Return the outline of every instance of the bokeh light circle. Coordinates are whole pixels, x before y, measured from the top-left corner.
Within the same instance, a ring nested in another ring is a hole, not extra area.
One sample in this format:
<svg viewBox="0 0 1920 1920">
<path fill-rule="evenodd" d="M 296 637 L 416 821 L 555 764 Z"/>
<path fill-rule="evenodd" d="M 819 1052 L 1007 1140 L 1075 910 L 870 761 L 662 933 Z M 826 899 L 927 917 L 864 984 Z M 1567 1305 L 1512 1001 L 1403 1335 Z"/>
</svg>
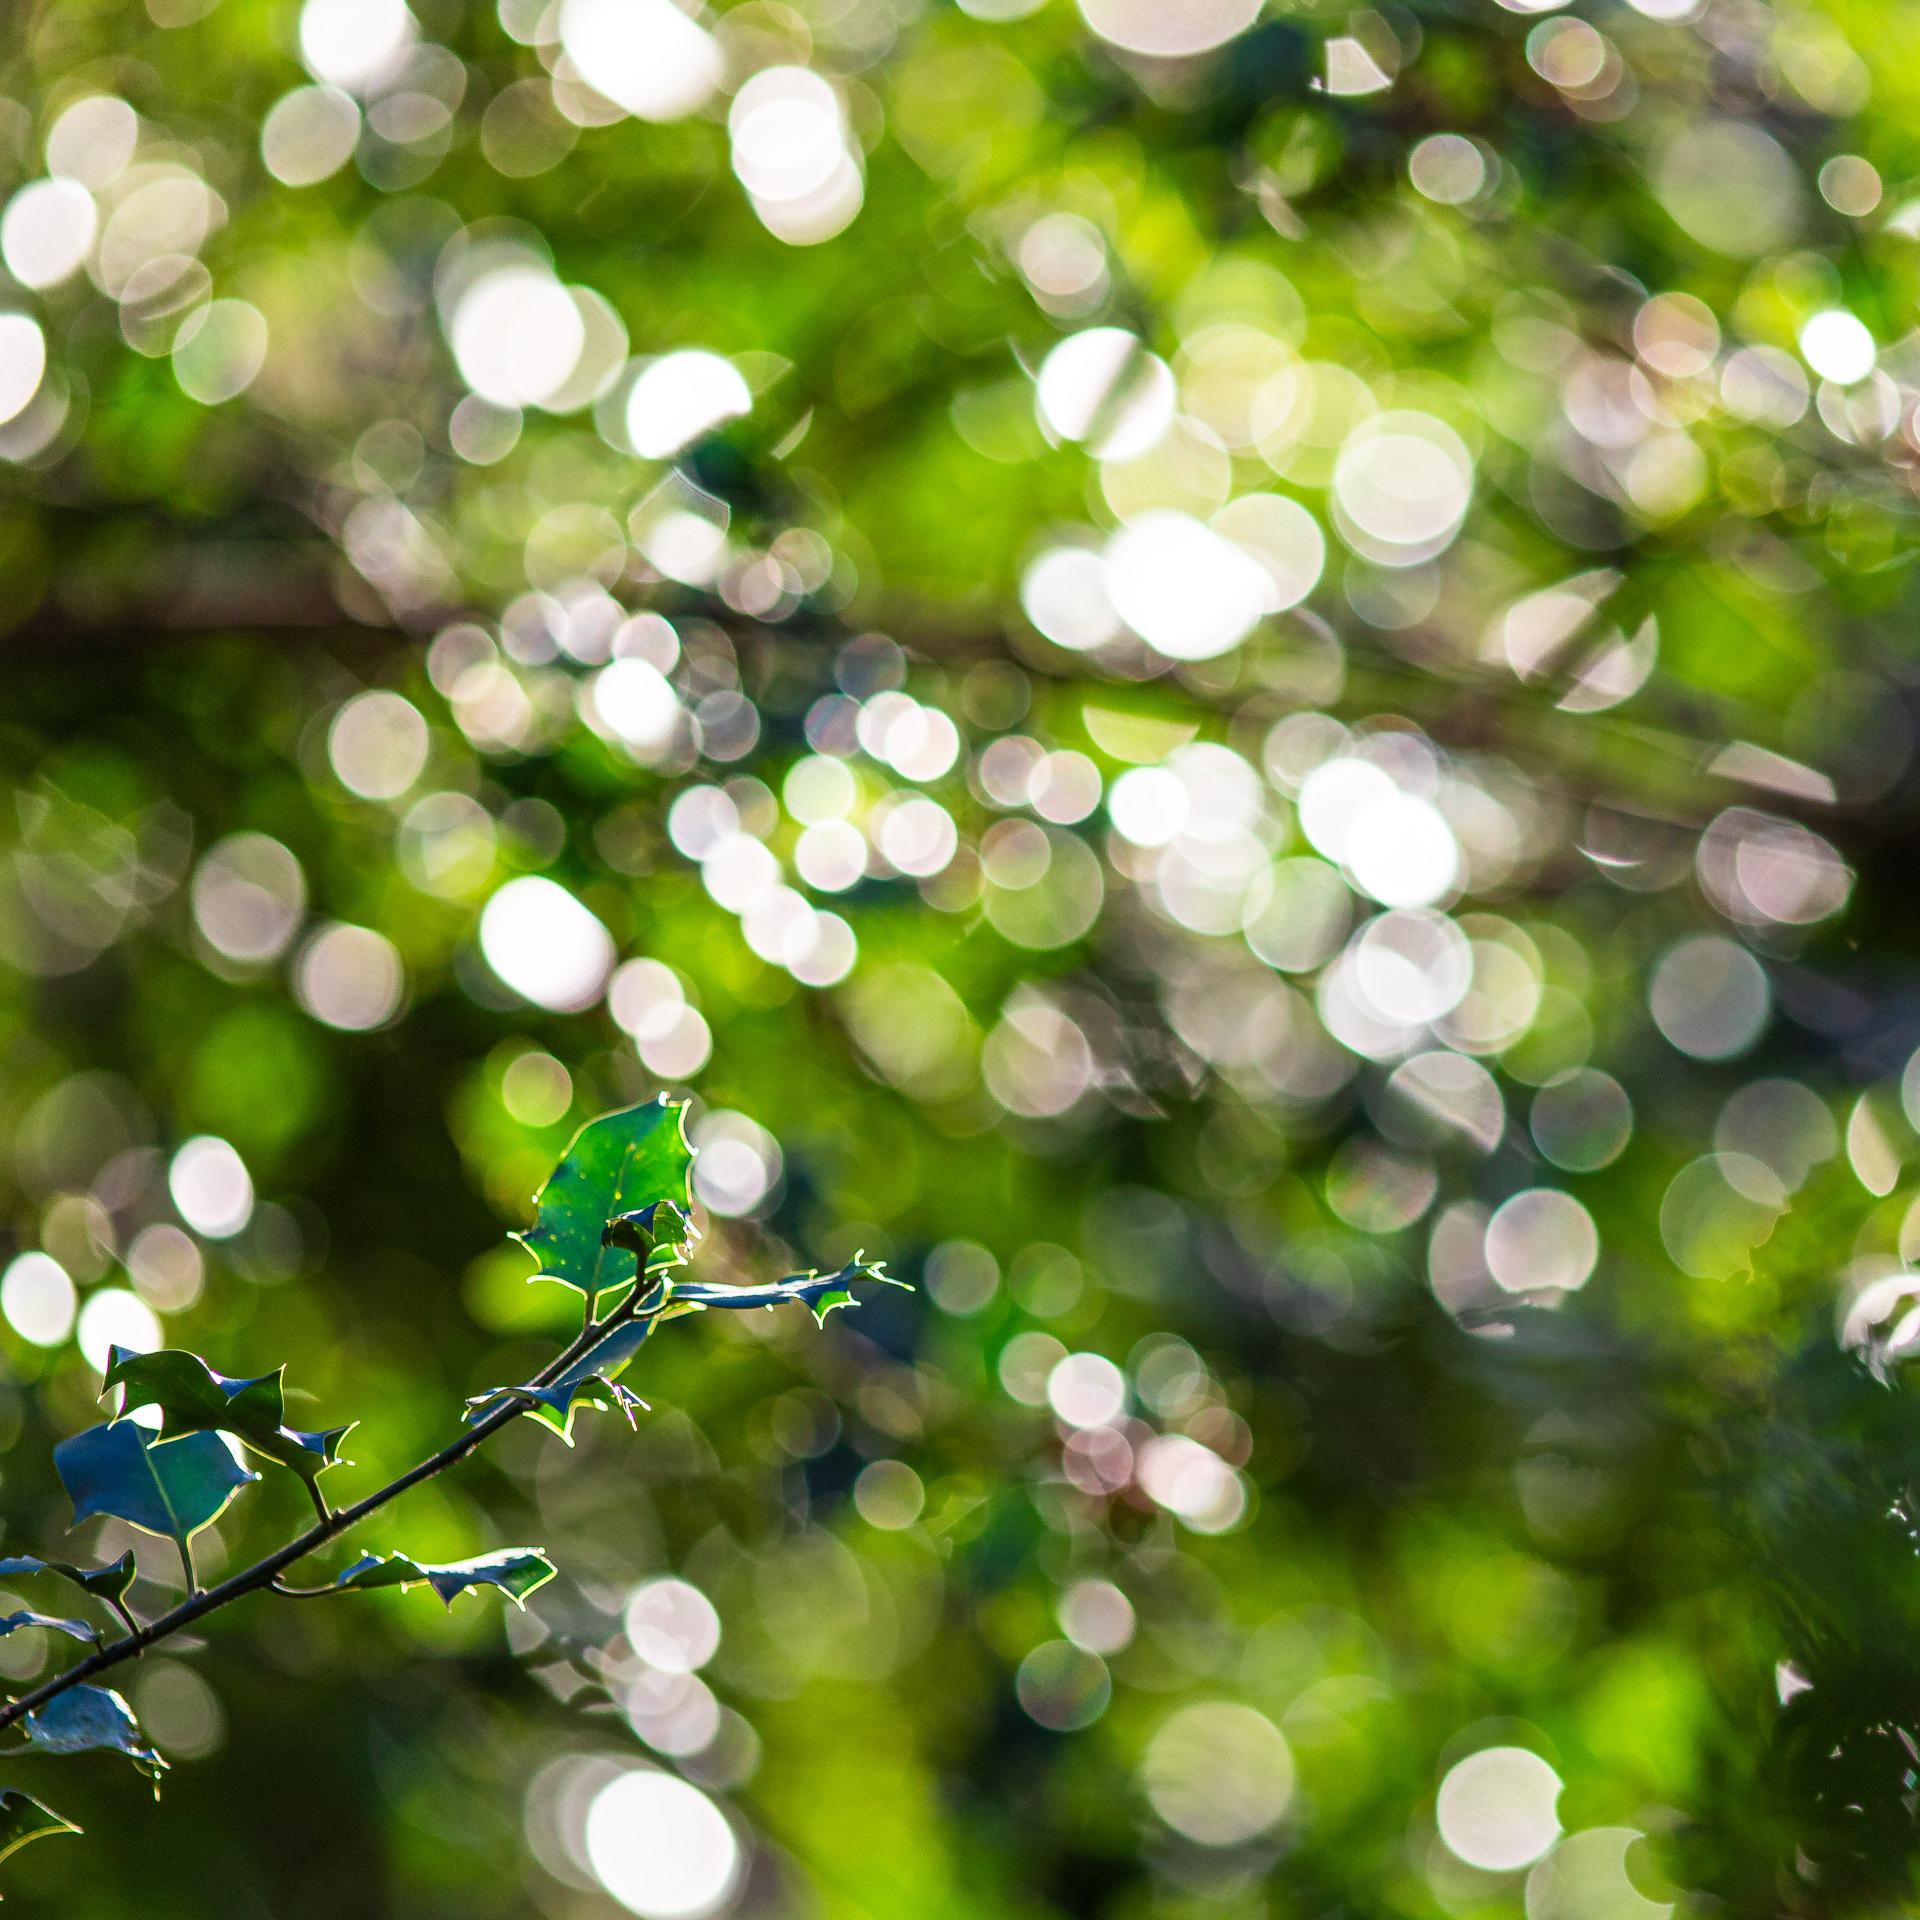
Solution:
<svg viewBox="0 0 1920 1920">
<path fill-rule="evenodd" d="M 743 1870 L 743 1853 L 732 1826 L 711 1798 L 694 1786 L 665 1773 L 637 1769 L 622 1773 L 601 1787 L 592 1800 L 585 1820 L 585 1851 L 593 1872 L 610 1895 L 642 1920 L 699 1920 L 718 1911 L 731 1895 Z"/>
</svg>

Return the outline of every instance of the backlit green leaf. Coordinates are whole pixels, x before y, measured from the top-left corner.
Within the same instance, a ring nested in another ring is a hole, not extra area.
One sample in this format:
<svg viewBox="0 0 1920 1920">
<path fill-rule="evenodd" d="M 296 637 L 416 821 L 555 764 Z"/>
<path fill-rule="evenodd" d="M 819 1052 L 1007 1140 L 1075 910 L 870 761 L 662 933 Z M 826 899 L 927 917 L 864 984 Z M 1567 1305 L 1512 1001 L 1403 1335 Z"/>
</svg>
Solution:
<svg viewBox="0 0 1920 1920">
<path fill-rule="evenodd" d="M 219 1516 L 238 1489 L 259 1477 L 238 1465 L 224 1441 L 216 1433 L 193 1433 L 177 1440 L 156 1441 L 132 1421 L 121 1421 L 89 1429 L 54 1448 L 54 1465 L 73 1503 L 75 1523 L 97 1514 L 118 1518 L 148 1533 L 183 1543 Z"/>
<path fill-rule="evenodd" d="M 232 1379 L 213 1370 L 200 1356 L 181 1349 L 134 1353 L 112 1348 L 102 1390 L 122 1389 L 122 1412 L 150 1405 L 161 1408 L 166 1439 L 213 1430 L 229 1432 L 251 1451 L 287 1467 L 310 1482 L 339 1461 L 339 1446 L 356 1423 L 318 1432 L 299 1431 L 284 1425 L 283 1368 L 256 1378 Z"/>
<path fill-rule="evenodd" d="M 514 1236 L 540 1262 L 536 1278 L 552 1278 L 579 1289 L 591 1299 L 634 1280 L 636 1251 L 624 1235 L 610 1243 L 605 1237 L 611 1221 L 665 1203 L 685 1214 L 693 1153 L 684 1136 L 685 1102 L 672 1103 L 663 1098 L 601 1117 L 583 1126 L 536 1198 L 536 1219 L 529 1231 Z M 656 1244 L 645 1257 L 649 1268 L 668 1264 L 673 1256 L 666 1246 Z"/>
<path fill-rule="evenodd" d="M 549 1384 L 498 1390 L 472 1398 L 468 1404 L 468 1420 L 479 1419 L 508 1399 L 520 1398 L 531 1416 L 552 1429 L 571 1445 L 572 1415 L 578 1406 L 619 1407 L 633 1423 L 634 1408 L 646 1404 L 617 1383 L 617 1378 L 646 1339 L 660 1315 L 646 1313 L 614 1327 Z"/>
<path fill-rule="evenodd" d="M 809 1272 L 756 1288 L 665 1278 L 661 1308 L 634 1317 L 611 1329 L 550 1383 L 492 1390 L 469 1400 L 467 1419 L 479 1419 L 509 1400 L 519 1399 L 529 1414 L 570 1442 L 573 1414 L 580 1405 L 621 1408 L 632 1422 L 634 1407 L 645 1405 L 616 1381 L 659 1321 L 709 1307 L 721 1309 L 770 1308 L 796 1303 L 806 1304 L 821 1323 L 834 1308 L 856 1304 L 852 1286 L 865 1280 L 905 1287 L 885 1273 L 881 1263 L 868 1263 L 858 1257 L 828 1276 Z"/>
<path fill-rule="evenodd" d="M 517 1605 L 553 1577 L 556 1569 L 540 1549 L 515 1547 L 452 1563 L 423 1564 L 404 1554 L 362 1556 L 331 1582 L 316 1588 L 281 1588 L 299 1597 L 312 1598 L 334 1593 L 428 1584 L 448 1608 L 462 1594 L 484 1586 L 497 1589 Z"/>
<path fill-rule="evenodd" d="M 82 1829 L 29 1795 L 16 1789 L 0 1789 L 0 1862 L 34 1840 L 63 1833 L 80 1834 Z"/>
<path fill-rule="evenodd" d="M 758 1287 L 731 1286 L 719 1283 L 675 1281 L 671 1285 L 673 1302 L 719 1309 L 771 1308 L 797 1302 L 808 1305 L 822 1325 L 829 1311 L 857 1303 L 851 1287 L 864 1280 L 905 1288 L 908 1284 L 885 1273 L 882 1262 L 865 1262 L 858 1254 L 841 1269 L 826 1276 L 811 1271 Z"/>
</svg>

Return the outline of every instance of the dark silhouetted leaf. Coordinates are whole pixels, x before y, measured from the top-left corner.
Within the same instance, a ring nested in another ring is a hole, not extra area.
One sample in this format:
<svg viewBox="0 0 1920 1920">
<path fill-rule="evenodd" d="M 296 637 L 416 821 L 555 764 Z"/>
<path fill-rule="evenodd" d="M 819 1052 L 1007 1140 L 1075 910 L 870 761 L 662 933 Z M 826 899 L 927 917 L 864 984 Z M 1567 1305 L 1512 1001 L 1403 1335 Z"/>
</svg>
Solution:
<svg viewBox="0 0 1920 1920">
<path fill-rule="evenodd" d="M 515 1237 L 540 1262 L 536 1278 L 552 1278 L 582 1291 L 591 1299 L 634 1280 L 637 1248 L 626 1236 L 608 1240 L 609 1224 L 667 1203 L 684 1216 L 693 1153 L 684 1136 L 685 1103 L 670 1103 L 665 1098 L 610 1114 L 588 1123 L 576 1134 L 563 1159 L 537 1195 L 535 1225 Z M 655 1242 L 643 1257 L 651 1269 L 667 1265 L 676 1257 L 670 1242 Z"/>
<path fill-rule="evenodd" d="M 859 1255 L 837 1272 L 827 1275 L 809 1272 L 756 1288 L 674 1280 L 672 1284 L 673 1303 L 720 1309 L 772 1308 L 797 1302 L 808 1305 L 822 1325 L 829 1311 L 857 1303 L 851 1287 L 864 1280 L 905 1288 L 908 1284 L 884 1273 L 884 1262 L 865 1262 Z"/>
<path fill-rule="evenodd" d="M 111 1604 L 120 1602 L 136 1577 L 135 1558 L 130 1551 L 105 1567 L 85 1569 L 60 1561 L 23 1556 L 0 1560 L 0 1579 L 43 1573 L 54 1574 L 79 1586 L 91 1595 Z"/>
<path fill-rule="evenodd" d="M 34 1840 L 63 1833 L 80 1834 L 82 1829 L 29 1795 L 16 1789 L 0 1789 L 0 1862 Z"/>
<path fill-rule="evenodd" d="M 43 1614 L 28 1610 L 0 1616 L 0 1638 L 22 1628 L 33 1627 L 59 1632 L 72 1638 L 97 1645 L 101 1642 L 98 1630 L 88 1622 Z"/>
<path fill-rule="evenodd" d="M 215 1433 L 194 1433 L 177 1440 L 154 1441 L 134 1422 L 122 1421 L 92 1428 L 61 1443 L 53 1452 L 54 1465 L 72 1500 L 76 1523 L 94 1515 L 107 1515 L 182 1545 L 219 1515 L 239 1488 L 259 1477 L 238 1465 L 224 1441 Z"/>
<path fill-rule="evenodd" d="M 195 1432 L 226 1431 L 255 1453 L 286 1466 L 310 1482 L 339 1461 L 339 1446 L 356 1423 L 318 1432 L 302 1432 L 284 1425 L 283 1369 L 251 1379 L 232 1379 L 213 1370 L 200 1356 L 181 1349 L 134 1353 L 112 1348 L 102 1390 L 122 1389 L 122 1412 L 150 1405 L 160 1407 L 167 1441 Z"/>
<path fill-rule="evenodd" d="M 312 1598 L 334 1593 L 429 1584 L 448 1608 L 462 1593 L 485 1586 L 496 1588 L 517 1605 L 553 1577 L 556 1570 L 541 1550 L 521 1547 L 502 1549 L 461 1562 L 425 1564 L 399 1553 L 386 1556 L 364 1555 L 332 1581 L 318 1588 L 280 1588 L 298 1597 Z"/>
<path fill-rule="evenodd" d="M 84 1684 L 70 1688 L 25 1717 L 23 1724 L 30 1744 L 45 1751 L 61 1753 L 107 1750 L 124 1753 L 156 1779 L 167 1765 L 146 1740 L 126 1700 L 115 1690 Z"/>
</svg>

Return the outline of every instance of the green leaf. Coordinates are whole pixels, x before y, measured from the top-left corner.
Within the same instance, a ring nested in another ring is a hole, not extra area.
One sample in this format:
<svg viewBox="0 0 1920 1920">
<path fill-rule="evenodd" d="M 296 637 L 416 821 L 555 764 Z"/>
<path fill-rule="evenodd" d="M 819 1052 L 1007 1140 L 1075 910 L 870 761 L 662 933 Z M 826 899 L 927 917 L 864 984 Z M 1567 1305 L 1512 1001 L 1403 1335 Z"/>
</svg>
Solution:
<svg viewBox="0 0 1920 1920">
<path fill-rule="evenodd" d="M 571 1446 L 571 1423 L 576 1407 L 583 1404 L 605 1409 L 618 1406 L 634 1425 L 634 1408 L 646 1405 L 616 1380 L 647 1338 L 659 1315 L 651 1313 L 636 1316 L 611 1330 L 547 1385 L 497 1389 L 469 1400 L 467 1418 L 475 1421 L 507 1400 L 521 1399 L 530 1415 L 553 1430 Z"/>
<path fill-rule="evenodd" d="M 127 1702 L 116 1690 L 83 1684 L 70 1688 L 25 1717 L 24 1729 L 31 1745 L 44 1751 L 60 1753 L 106 1750 L 124 1753 L 154 1778 L 158 1792 L 158 1777 L 167 1764 L 145 1739 Z"/>
<path fill-rule="evenodd" d="M 88 1622 L 43 1614 L 28 1609 L 0 1616 L 0 1638 L 24 1627 L 35 1627 L 60 1632 L 72 1638 L 97 1645 L 101 1642 L 98 1630 Z"/>
<path fill-rule="evenodd" d="M 796 1302 L 808 1305 L 821 1325 L 833 1309 L 857 1304 L 851 1287 L 864 1280 L 908 1289 L 909 1284 L 885 1273 L 882 1262 L 867 1262 L 857 1253 L 853 1260 L 833 1274 L 823 1275 L 811 1271 L 758 1287 L 741 1287 L 715 1283 L 672 1281 L 671 1290 L 673 1303 L 720 1309 L 772 1308 Z"/>
<path fill-rule="evenodd" d="M 310 1483 L 339 1460 L 339 1445 L 357 1422 L 321 1432 L 303 1432 L 284 1425 L 283 1368 L 256 1378 L 234 1379 L 215 1372 L 200 1356 L 181 1349 L 136 1353 L 113 1347 L 101 1390 L 122 1389 L 122 1413 L 150 1405 L 160 1407 L 167 1441 L 191 1433 L 219 1430 L 230 1433 L 252 1451 L 289 1468 Z"/>
<path fill-rule="evenodd" d="M 609 1290 L 633 1283 L 637 1251 L 628 1235 L 608 1240 L 609 1223 L 668 1203 L 684 1217 L 688 1204 L 688 1178 L 694 1153 L 683 1135 L 687 1102 L 671 1103 L 664 1098 L 606 1115 L 584 1125 L 537 1196 L 535 1224 L 525 1233 L 513 1235 L 540 1263 L 534 1278 L 550 1278 L 581 1290 L 591 1301 Z M 678 1256 L 668 1247 L 654 1246 L 640 1255 L 650 1270 L 665 1266 Z"/>
<path fill-rule="evenodd" d="M 0 1560 L 0 1579 L 42 1573 L 53 1573 L 77 1585 L 94 1597 L 113 1605 L 123 1599 L 136 1576 L 134 1555 L 129 1551 L 107 1566 L 93 1569 L 83 1569 L 64 1562 L 24 1556 Z"/>
<path fill-rule="evenodd" d="M 239 1466 L 223 1440 L 215 1433 L 193 1433 L 176 1440 L 151 1441 L 137 1423 L 121 1421 L 92 1428 L 61 1443 L 53 1452 L 54 1465 L 73 1502 L 75 1523 L 94 1515 L 108 1515 L 181 1545 L 219 1516 L 239 1488 L 260 1477 Z"/>
<path fill-rule="evenodd" d="M 906 1286 L 884 1273 L 882 1263 L 868 1263 L 857 1257 L 834 1274 L 805 1273 L 760 1288 L 685 1281 L 666 1277 L 659 1306 L 625 1321 L 610 1330 L 554 1380 L 545 1384 L 495 1389 L 469 1399 L 467 1419 L 478 1420 L 512 1399 L 571 1444 L 572 1416 L 580 1405 L 621 1408 L 633 1424 L 633 1408 L 646 1405 L 616 1381 L 659 1321 L 709 1307 L 724 1309 L 769 1308 L 799 1302 L 810 1307 L 821 1324 L 834 1308 L 855 1304 L 852 1285 L 864 1280 Z"/>
<path fill-rule="evenodd" d="M 460 1562 L 431 1564 L 421 1563 L 404 1554 L 362 1556 L 333 1581 L 319 1588 L 280 1590 L 306 1599 L 341 1592 L 428 1584 L 448 1608 L 463 1593 L 485 1586 L 495 1587 L 518 1606 L 524 1606 L 525 1598 L 555 1576 L 556 1568 L 539 1548 L 508 1548 Z"/>
<path fill-rule="evenodd" d="M 0 1862 L 34 1840 L 63 1833 L 79 1834 L 83 1829 L 16 1788 L 0 1789 Z"/>
</svg>

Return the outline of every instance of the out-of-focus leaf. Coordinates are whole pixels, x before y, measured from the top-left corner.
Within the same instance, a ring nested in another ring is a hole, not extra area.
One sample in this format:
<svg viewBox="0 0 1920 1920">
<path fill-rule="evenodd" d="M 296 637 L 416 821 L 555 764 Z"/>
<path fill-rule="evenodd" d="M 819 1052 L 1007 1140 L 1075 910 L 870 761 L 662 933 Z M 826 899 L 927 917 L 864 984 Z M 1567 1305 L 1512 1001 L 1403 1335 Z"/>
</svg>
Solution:
<svg viewBox="0 0 1920 1920">
<path fill-rule="evenodd" d="M 833 1309 L 857 1304 L 851 1287 L 864 1280 L 905 1288 L 910 1284 L 885 1273 L 882 1262 L 865 1262 L 858 1254 L 841 1269 L 827 1276 L 808 1271 L 761 1287 L 743 1287 L 714 1283 L 675 1281 L 672 1286 L 673 1303 L 720 1309 L 772 1308 L 797 1302 L 807 1305 L 821 1324 Z"/>
<path fill-rule="evenodd" d="M 449 1609 L 460 1594 L 483 1587 L 494 1587 L 520 1607 L 527 1597 L 553 1577 L 557 1569 L 541 1550 L 515 1546 L 459 1562 L 426 1564 L 400 1553 L 362 1556 L 332 1581 L 318 1588 L 280 1588 L 296 1597 L 311 1598 L 335 1593 L 428 1584 Z"/>
<path fill-rule="evenodd" d="M 19 1556 L 0 1560 L 0 1579 L 44 1573 L 54 1574 L 79 1586 L 91 1595 L 111 1604 L 123 1599 L 136 1576 L 134 1555 L 129 1550 L 104 1568 L 84 1569 L 62 1561 L 41 1559 L 33 1556 Z"/>
<path fill-rule="evenodd" d="M 193 1433 L 176 1440 L 153 1441 L 135 1422 L 121 1421 L 92 1428 L 61 1443 L 53 1452 L 54 1465 L 73 1503 L 75 1522 L 105 1514 L 183 1546 L 197 1532 L 217 1518 L 240 1487 L 260 1477 L 238 1465 L 225 1442 L 214 1432 Z"/>
<path fill-rule="evenodd" d="M 80 1834 L 82 1828 L 17 1788 L 0 1789 L 0 1862 L 34 1840 L 63 1833 Z"/>
<path fill-rule="evenodd" d="M 35 1627 L 62 1633 L 74 1639 L 98 1645 L 100 1637 L 97 1629 L 86 1621 L 42 1614 L 28 1609 L 0 1616 L 0 1638 L 22 1628 Z"/>
<path fill-rule="evenodd" d="M 105 1750 L 125 1753 L 156 1780 L 167 1764 L 146 1740 L 126 1700 L 115 1690 L 82 1683 L 63 1692 L 26 1717 L 23 1723 L 30 1744 L 46 1752 L 64 1753 Z"/>
<path fill-rule="evenodd" d="M 339 1460 L 339 1445 L 357 1422 L 318 1432 L 303 1432 L 284 1425 L 283 1368 L 264 1376 L 237 1380 L 216 1372 L 199 1355 L 175 1348 L 135 1354 L 116 1347 L 111 1350 L 102 1391 L 121 1388 L 123 1413 L 148 1405 L 161 1408 L 165 1439 L 214 1430 L 229 1432 L 250 1450 L 291 1469 L 310 1483 Z"/>
<path fill-rule="evenodd" d="M 648 1336 L 660 1315 L 644 1314 L 628 1320 L 608 1332 L 548 1385 L 498 1389 L 469 1400 L 467 1418 L 475 1421 L 511 1398 L 524 1401 L 527 1412 L 571 1444 L 572 1415 L 579 1405 L 621 1409 L 633 1425 L 635 1408 L 646 1405 L 616 1380 Z"/>
<path fill-rule="evenodd" d="M 609 1222 L 666 1203 L 685 1215 L 693 1153 L 683 1131 L 687 1104 L 661 1099 L 603 1116 L 583 1126 L 536 1197 L 536 1219 L 530 1230 L 514 1236 L 540 1263 L 534 1278 L 550 1278 L 579 1289 L 591 1299 L 634 1280 L 635 1248 L 607 1240 Z M 670 1249 L 656 1244 L 645 1257 L 649 1267 L 664 1266 L 674 1257 Z"/>
</svg>

